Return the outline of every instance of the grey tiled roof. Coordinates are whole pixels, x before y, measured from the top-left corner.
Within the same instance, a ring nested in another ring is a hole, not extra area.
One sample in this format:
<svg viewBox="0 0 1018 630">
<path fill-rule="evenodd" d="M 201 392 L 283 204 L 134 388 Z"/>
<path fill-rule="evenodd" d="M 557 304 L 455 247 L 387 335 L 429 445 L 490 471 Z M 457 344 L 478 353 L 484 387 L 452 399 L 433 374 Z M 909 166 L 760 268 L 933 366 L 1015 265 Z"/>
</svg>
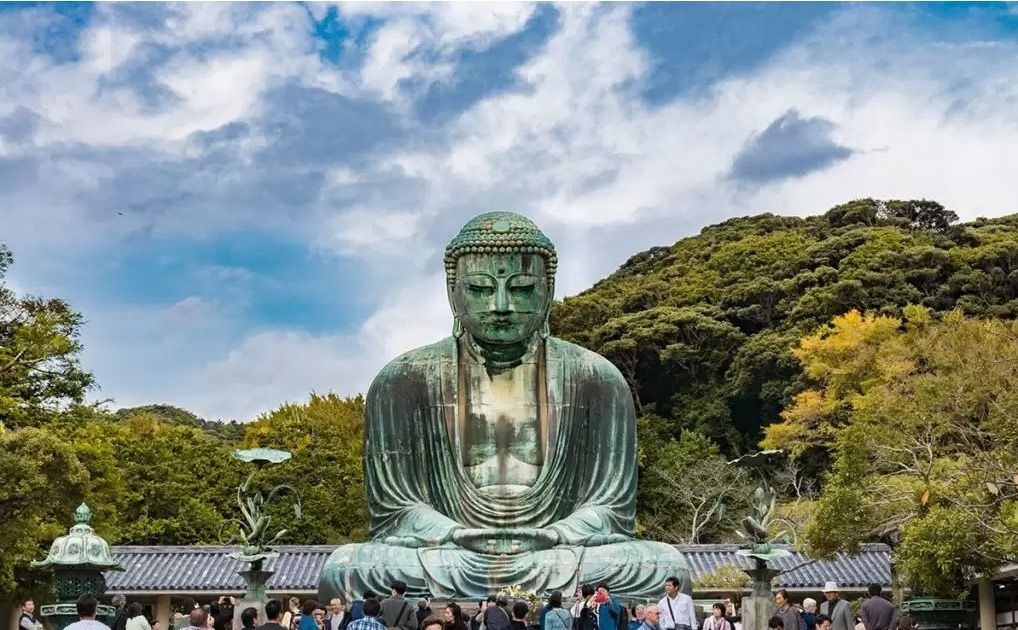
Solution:
<svg viewBox="0 0 1018 630">
<path fill-rule="evenodd" d="M 166 591 L 188 593 L 211 591 L 244 591 L 244 582 L 238 572 L 245 568 L 244 564 L 227 556 L 238 547 L 222 546 L 115 546 L 110 550 L 126 570 L 122 572 L 109 572 L 105 574 L 109 591 Z M 318 577 L 327 558 L 336 547 L 327 545 L 294 545 L 276 547 L 281 555 L 266 562 L 265 569 L 275 572 L 267 584 L 269 591 L 304 591 L 317 590 Z"/>
<path fill-rule="evenodd" d="M 827 581 L 836 581 L 840 587 L 864 588 L 874 582 L 888 587 L 891 583 L 890 568 L 890 548 L 881 544 L 864 545 L 856 556 L 839 554 L 831 560 L 815 561 L 787 546 L 778 546 L 791 551 L 791 555 L 773 562 L 772 566 L 780 571 L 788 571 L 777 576 L 776 583 L 779 587 L 797 589 L 821 589 Z M 681 545 L 677 548 L 683 552 L 690 564 L 694 580 L 725 564 L 731 564 L 743 568 L 752 568 L 752 561 L 735 553 L 738 547 L 734 545 Z"/>
<path fill-rule="evenodd" d="M 243 591 L 243 581 L 238 573 L 243 567 L 241 563 L 226 556 L 237 548 L 222 546 L 114 546 L 111 551 L 127 570 L 105 574 L 111 592 L 167 592 L 190 593 Z M 777 585 L 787 588 L 819 590 L 825 582 L 833 580 L 846 587 L 862 588 L 871 583 L 890 584 L 889 548 L 883 545 L 865 545 L 857 556 L 838 555 L 834 560 L 812 562 L 797 551 L 775 563 L 777 570 L 795 569 L 778 576 Z M 315 591 L 322 566 L 335 547 L 330 545 L 294 545 L 277 547 L 281 556 L 268 562 L 265 569 L 275 571 L 268 584 L 269 590 L 279 592 Z M 737 555 L 735 545 L 686 545 L 677 547 L 685 554 L 695 579 L 726 563 L 748 568 L 752 565 L 748 559 Z"/>
</svg>

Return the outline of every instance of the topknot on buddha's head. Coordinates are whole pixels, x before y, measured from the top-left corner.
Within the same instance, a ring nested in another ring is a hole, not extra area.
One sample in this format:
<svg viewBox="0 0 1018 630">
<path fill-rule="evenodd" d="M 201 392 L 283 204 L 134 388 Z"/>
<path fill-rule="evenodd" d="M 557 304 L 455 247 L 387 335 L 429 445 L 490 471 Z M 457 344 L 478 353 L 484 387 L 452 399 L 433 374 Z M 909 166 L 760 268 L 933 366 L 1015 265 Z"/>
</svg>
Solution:
<svg viewBox="0 0 1018 630">
<path fill-rule="evenodd" d="M 448 283 L 451 289 L 456 282 L 457 259 L 464 254 L 509 253 L 537 254 L 544 258 L 549 287 L 553 286 L 554 278 L 557 267 L 557 255 L 553 243 L 538 227 L 535 223 L 526 217 L 512 212 L 499 211 L 481 214 L 467 222 L 446 248 L 444 261 Z"/>
</svg>

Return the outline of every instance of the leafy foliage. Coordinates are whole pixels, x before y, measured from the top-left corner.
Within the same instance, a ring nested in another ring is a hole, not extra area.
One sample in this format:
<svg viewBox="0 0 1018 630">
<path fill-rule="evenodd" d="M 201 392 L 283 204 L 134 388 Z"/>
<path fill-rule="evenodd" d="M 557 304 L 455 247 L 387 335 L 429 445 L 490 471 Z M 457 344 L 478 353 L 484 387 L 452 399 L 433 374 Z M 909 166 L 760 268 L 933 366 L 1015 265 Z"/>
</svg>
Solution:
<svg viewBox="0 0 1018 630">
<path fill-rule="evenodd" d="M 331 393 L 327 395 L 312 395 L 306 404 L 286 404 L 248 425 L 244 441 L 244 447 L 267 446 L 286 449 L 293 453 L 293 458 L 284 464 L 266 468 L 258 481 L 266 486 L 297 480 L 302 499 L 304 516 L 295 522 L 292 513 L 282 508 L 272 512 L 276 523 L 289 530 L 286 542 L 313 544 L 350 542 L 365 539 L 367 535 L 368 515 L 363 483 L 363 422 L 364 404 L 363 397 L 343 398 Z"/>
<path fill-rule="evenodd" d="M 231 456 L 235 446 L 193 427 L 168 424 L 154 414 L 142 413 L 120 421 L 110 414 L 89 410 L 80 410 L 55 422 L 51 429 L 73 449 L 91 475 L 88 496 L 94 510 L 96 529 L 112 543 L 131 544 L 190 544 L 218 542 L 220 528 L 225 518 L 232 516 L 235 489 L 242 480 L 243 466 Z"/>
<path fill-rule="evenodd" d="M 738 455 L 755 446 L 766 426 L 780 421 L 779 413 L 803 387 L 801 368 L 791 351 L 800 338 L 851 310 L 899 317 L 908 304 L 919 304 L 939 313 L 958 308 L 971 315 L 1018 317 L 1018 217 L 1006 217 L 956 225 L 957 216 L 936 202 L 862 199 L 833 208 L 823 215 L 804 218 L 763 215 L 733 219 L 704 229 L 699 235 L 632 256 L 618 271 L 585 292 L 557 303 L 552 314 L 553 333 L 608 356 L 628 379 L 640 412 L 657 414 L 669 424 L 671 437 L 685 430 L 698 430 L 717 443 L 726 455 Z"/>
<path fill-rule="evenodd" d="M 807 457 L 819 445 L 829 446 L 833 466 L 805 534 L 812 552 L 822 555 L 855 548 L 862 542 L 881 540 L 896 547 L 896 568 L 916 591 L 955 596 L 975 575 L 1018 557 L 1018 474 L 1018 325 L 1008 321 L 971 318 L 956 310 L 938 319 L 925 307 L 906 307 L 903 319 L 850 313 L 835 319 L 832 325 L 804 339 L 796 351 L 811 387 L 798 395 L 781 423 L 768 429 L 765 443 L 788 443 L 799 457 Z"/>
<path fill-rule="evenodd" d="M 728 464 L 716 445 L 700 433 L 687 430 L 678 441 L 666 438 L 661 432 L 663 425 L 660 418 L 646 417 L 640 420 L 642 474 L 639 487 L 639 527 L 644 535 L 664 542 L 684 544 L 734 539 L 732 533 L 739 518 L 747 512 L 751 493 L 750 483 L 745 472 Z"/>
<path fill-rule="evenodd" d="M 0 430 L 0 479 L 4 480 L 0 487 L 0 593 L 13 593 L 16 583 L 23 588 L 29 586 L 31 573 L 28 566 L 30 561 L 44 557 L 47 542 L 67 531 L 67 520 L 83 497 L 89 480 L 88 473 L 75 456 L 74 451 L 43 429 L 26 428 L 18 430 Z"/>
<path fill-rule="evenodd" d="M 79 335 L 82 317 L 64 301 L 31 296 L 18 296 L 2 282 L 13 260 L 10 250 L 0 243 L 0 422 L 8 427 L 39 426 L 69 403 L 81 402 L 86 391 L 93 386 L 93 377 L 79 366 L 78 353 L 81 349 Z"/>
</svg>

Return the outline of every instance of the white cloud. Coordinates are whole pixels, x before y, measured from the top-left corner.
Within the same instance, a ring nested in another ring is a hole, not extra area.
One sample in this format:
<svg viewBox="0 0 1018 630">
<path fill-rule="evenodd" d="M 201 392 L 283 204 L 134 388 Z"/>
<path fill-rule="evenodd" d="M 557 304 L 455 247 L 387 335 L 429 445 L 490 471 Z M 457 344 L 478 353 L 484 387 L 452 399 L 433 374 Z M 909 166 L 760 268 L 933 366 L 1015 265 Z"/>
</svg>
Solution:
<svg viewBox="0 0 1018 630">
<path fill-rule="evenodd" d="M 535 9 L 534 3 L 430 3 L 426 4 L 382 3 L 353 3 L 341 4 L 342 15 L 352 17 L 372 16 L 389 18 L 372 36 L 359 77 L 359 86 L 384 100 L 407 106 L 406 97 L 424 93 L 431 84 L 448 81 L 456 70 L 452 55 L 462 48 L 484 50 L 493 43 L 523 29 Z"/>
<path fill-rule="evenodd" d="M 190 298 L 171 306 L 164 321 L 212 321 L 170 336 L 139 323 L 117 330 L 115 309 L 91 311 L 88 318 L 107 327 L 88 354 L 101 359 L 100 380 L 122 401 L 171 400 L 209 417 L 246 417 L 317 391 L 360 392 L 385 359 L 449 333 L 439 252 L 460 224 L 475 212 L 510 208 L 533 216 L 557 242 L 561 256 L 559 294 L 577 292 L 650 244 L 665 244 L 726 217 L 767 211 L 806 214 L 860 196 L 937 198 L 966 218 L 1015 211 L 1010 170 L 1018 161 L 1015 73 L 1018 43 L 1008 42 L 943 43 L 885 7 L 851 6 L 749 73 L 724 78 L 706 90 L 653 106 L 639 97 L 654 64 L 630 30 L 631 5 L 562 4 L 557 30 L 516 72 L 517 86 L 481 99 L 448 123 L 346 163 L 310 155 L 295 164 L 269 165 L 258 177 L 320 175 L 323 184 L 303 202 L 279 202 L 269 210 L 217 196 L 223 184 L 253 175 L 228 168 L 262 153 L 271 131 L 260 125 L 269 113 L 303 116 L 302 102 L 269 101 L 271 90 L 315 85 L 350 98 L 373 98 L 378 108 L 393 108 L 414 128 L 413 100 L 436 82 L 456 80 L 458 52 L 484 49 L 525 27 L 534 4 L 340 4 L 343 19 L 382 18 L 384 23 L 367 38 L 361 66 L 339 69 L 320 62 L 303 7 L 296 5 L 168 5 L 160 27 L 138 26 L 107 4 L 80 40 L 86 55 L 77 63 L 56 63 L 34 53 L 29 42 L 0 30 L 0 79 L 6 92 L 0 115 L 24 106 L 43 117 L 33 141 L 43 147 L 82 143 L 108 148 L 139 147 L 174 159 L 223 149 L 188 135 L 240 121 L 250 126 L 230 147 L 228 167 L 168 188 L 193 194 L 202 202 L 170 219 L 187 235 L 250 225 L 298 233 L 313 247 L 326 248 L 371 268 L 373 312 L 349 333 L 313 334 L 279 326 L 254 331 L 235 313 L 220 313 L 216 303 Z M 71 244 L 130 231 L 78 205 L 81 194 L 104 190 L 122 165 L 103 159 L 46 157 L 47 184 L 2 198 L 16 218 L 14 234 L 44 235 L 51 224 L 67 226 L 61 236 Z M 832 140 L 857 150 L 850 158 L 800 177 L 749 188 L 724 179 L 745 140 L 794 107 L 803 115 L 833 121 Z M 123 70 L 161 46 L 168 52 L 144 64 L 163 96 L 140 92 L 129 84 L 97 90 L 104 78 Z M 251 279 L 224 272 L 221 280 L 247 292 Z M 144 361 L 174 374 L 154 383 Z M 129 217 L 120 222 L 142 231 L 150 220 Z M 116 357 L 134 353 L 130 367 L 116 366 Z M 311 5 L 314 16 L 324 18 L 324 6 Z M 4 143 L 7 154 L 23 150 Z"/>
<path fill-rule="evenodd" d="M 344 395 L 364 393 L 377 371 L 390 359 L 427 341 L 434 341 L 449 334 L 451 318 L 444 293 L 444 281 L 442 275 L 434 275 L 423 281 L 423 286 L 405 286 L 386 296 L 385 306 L 368 319 L 359 330 L 352 334 L 314 335 L 299 331 L 278 329 L 260 332 L 245 338 L 230 349 L 224 357 L 210 361 L 184 379 L 164 389 L 169 399 L 208 418 L 250 420 L 287 402 L 301 401 L 312 391 L 322 393 L 331 391 Z"/>
</svg>

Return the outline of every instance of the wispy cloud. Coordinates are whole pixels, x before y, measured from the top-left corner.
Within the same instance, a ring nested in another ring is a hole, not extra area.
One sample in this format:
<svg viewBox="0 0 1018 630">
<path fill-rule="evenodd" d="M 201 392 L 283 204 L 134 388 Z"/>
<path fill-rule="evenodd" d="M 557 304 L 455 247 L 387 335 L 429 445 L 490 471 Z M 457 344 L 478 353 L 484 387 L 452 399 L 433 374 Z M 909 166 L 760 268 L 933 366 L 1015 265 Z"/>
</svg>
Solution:
<svg viewBox="0 0 1018 630">
<path fill-rule="evenodd" d="M 937 198 L 966 217 L 1015 211 L 1008 167 L 1016 162 L 1018 50 L 1006 11 L 967 11 L 957 19 L 944 8 L 872 5 L 752 5 L 737 13 L 709 5 L 653 7 L 612 4 L 109 4 L 71 11 L 71 7 L 36 5 L 0 10 L 0 195 L 5 238 L 19 257 L 13 275 L 19 286 L 67 297 L 87 313 L 86 358 L 108 395 L 123 403 L 174 401 L 209 417 L 246 418 L 314 389 L 360 392 L 385 359 L 449 331 L 439 256 L 446 241 L 471 214 L 496 208 L 528 213 L 543 225 L 562 251 L 559 292 L 577 292 L 647 245 L 666 243 L 731 215 L 768 211 L 807 213 L 859 196 Z M 727 46 L 723 33 L 741 33 Z"/>
</svg>

